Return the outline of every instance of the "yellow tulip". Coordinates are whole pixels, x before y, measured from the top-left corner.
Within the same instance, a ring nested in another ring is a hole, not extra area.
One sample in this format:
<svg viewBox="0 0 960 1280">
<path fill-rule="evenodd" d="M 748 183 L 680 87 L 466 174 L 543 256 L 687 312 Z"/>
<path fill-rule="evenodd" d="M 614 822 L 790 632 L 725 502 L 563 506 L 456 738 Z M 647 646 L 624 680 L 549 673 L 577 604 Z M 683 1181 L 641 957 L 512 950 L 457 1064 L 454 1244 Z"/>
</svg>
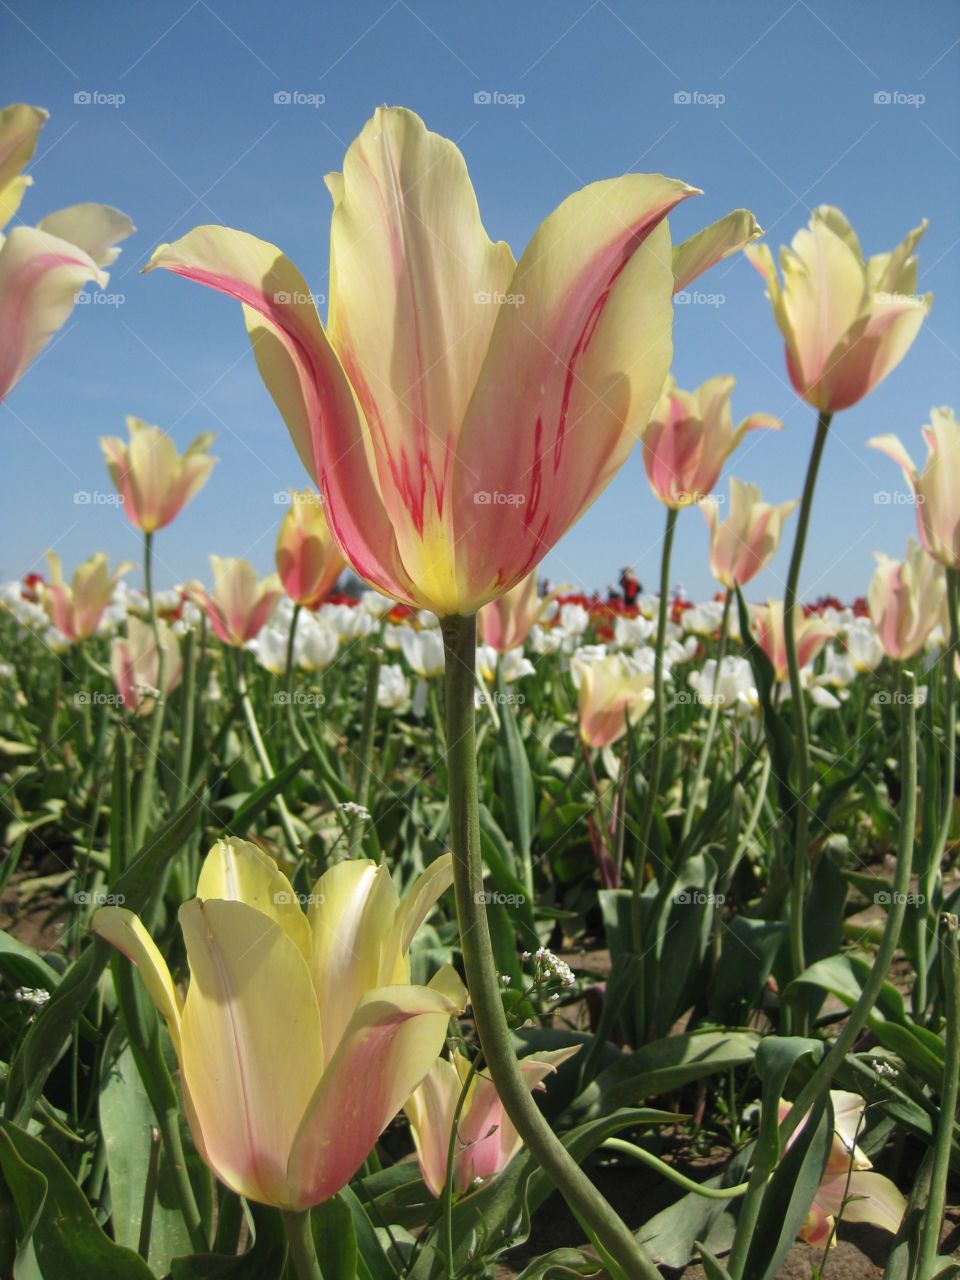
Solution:
<svg viewBox="0 0 960 1280">
<path fill-rule="evenodd" d="M 341 862 L 324 872 L 307 898 L 307 912 L 276 863 L 252 843 L 228 838 L 217 843 L 203 863 L 196 898 L 182 905 L 179 916 L 191 972 L 183 1000 L 159 951 L 137 915 L 119 906 L 97 910 L 91 928 L 133 960 L 168 1027 L 178 1060 L 185 1109 L 198 1150 L 217 1177 L 239 1195 L 287 1210 L 302 1210 L 334 1196 L 361 1166 L 379 1135 L 435 1063 L 445 1041 L 449 1017 L 463 1011 L 467 994 L 453 968 L 443 968 L 427 986 L 411 985 L 408 950 L 415 931 L 453 879 L 449 855 L 432 863 L 401 900 L 386 867 L 367 860 Z"/>
<path fill-rule="evenodd" d="M 182 456 L 178 454 L 173 440 L 159 427 L 150 425 L 135 417 L 128 415 L 126 422 L 130 435 L 129 444 L 117 437 L 102 437 L 100 443 L 111 478 L 123 500 L 124 510 L 131 522 L 143 532 L 153 532 L 168 525 L 205 484 L 216 461 L 208 452 L 214 438 L 212 433 L 202 433 L 188 447 Z"/>
<path fill-rule="evenodd" d="M 69 585 L 63 581 L 61 559 L 53 551 L 47 551 L 47 558 L 51 574 L 51 581 L 38 586 L 40 602 L 54 626 L 71 641 L 83 640 L 96 632 L 120 578 L 135 566 L 130 562 L 120 562 L 111 574 L 106 553 L 97 553 L 77 567 Z"/>
</svg>

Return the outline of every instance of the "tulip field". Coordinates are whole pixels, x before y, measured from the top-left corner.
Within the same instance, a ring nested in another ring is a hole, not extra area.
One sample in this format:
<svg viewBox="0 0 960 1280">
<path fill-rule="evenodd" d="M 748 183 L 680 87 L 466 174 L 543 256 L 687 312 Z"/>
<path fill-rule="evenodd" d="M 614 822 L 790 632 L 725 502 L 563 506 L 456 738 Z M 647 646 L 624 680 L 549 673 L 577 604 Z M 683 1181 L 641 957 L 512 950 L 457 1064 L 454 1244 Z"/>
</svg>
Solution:
<svg viewBox="0 0 960 1280">
<path fill-rule="evenodd" d="M 917 285 L 925 222 L 885 245 L 826 203 L 769 239 L 751 211 L 737 208 L 683 239 L 670 225 L 697 188 L 677 178 L 636 171 L 570 189 L 518 253 L 488 237 L 462 152 L 410 109 L 378 106 L 326 180 L 333 208 L 326 312 L 284 251 L 244 230 L 208 223 L 157 246 L 133 288 L 164 298 L 205 285 L 251 343 L 256 367 L 304 469 L 278 500 L 272 573 L 212 542 L 204 581 L 171 582 L 162 555 L 171 526 L 203 512 L 211 476 L 236 439 L 203 433 L 183 448 L 164 427 L 131 415 L 89 441 L 117 522 L 136 531 L 137 564 L 69 538 L 0 585 L 0 1276 L 26 1280 L 559 1280 L 563 1277 L 943 1280 L 960 1272 L 960 894 L 956 708 L 960 675 L 960 424 L 936 388 L 917 392 L 914 419 L 870 439 L 870 459 L 917 521 L 900 560 L 882 554 L 855 599 L 806 598 L 799 588 L 817 495 L 847 412 L 908 367 L 933 299 Z M 48 119 L 44 108 L 15 102 L 0 113 L 0 400 L 43 373 L 46 344 L 93 320 L 76 301 L 104 289 L 133 223 L 100 203 L 44 214 L 43 186 L 26 175 Z M 788 431 L 702 354 L 704 381 L 682 387 L 673 372 L 683 293 L 739 256 L 768 324 L 769 351 L 809 427 L 809 461 L 788 502 L 769 502 L 752 476 L 748 442 Z M 617 592 L 546 580 L 543 561 L 633 456 L 660 534 L 658 580 L 644 587 L 625 569 Z M 677 587 L 676 526 L 698 526 L 713 588 L 690 596 Z M 783 590 L 764 601 L 753 581 L 775 563 Z"/>
</svg>

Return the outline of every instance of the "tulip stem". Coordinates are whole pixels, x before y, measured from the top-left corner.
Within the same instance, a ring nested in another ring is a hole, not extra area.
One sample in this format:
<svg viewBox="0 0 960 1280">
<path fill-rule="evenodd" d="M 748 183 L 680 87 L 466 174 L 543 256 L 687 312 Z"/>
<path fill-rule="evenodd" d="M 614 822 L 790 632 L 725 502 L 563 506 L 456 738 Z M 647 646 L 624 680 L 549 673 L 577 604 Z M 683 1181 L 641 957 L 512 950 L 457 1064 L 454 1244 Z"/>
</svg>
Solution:
<svg viewBox="0 0 960 1280">
<path fill-rule="evenodd" d="M 745 1194 L 750 1183 L 743 1183 L 727 1187 L 710 1187 L 689 1178 L 651 1152 L 631 1142 L 614 1137 L 610 1137 L 601 1143 L 601 1149 L 629 1156 L 648 1166 L 685 1191 L 710 1199 L 725 1200 L 737 1198 Z"/>
<path fill-rule="evenodd" d="M 381 651 L 374 646 L 369 651 L 367 663 L 366 684 L 361 726 L 361 734 L 354 783 L 355 803 L 363 808 L 367 807 L 369 793 L 378 701 L 379 677 L 381 662 Z M 354 814 L 349 836 L 349 851 L 351 859 L 357 857 L 361 851 L 364 832 L 363 814 Z"/>
<path fill-rule="evenodd" d="M 453 1115 L 447 1154 L 447 1163 L 443 1196 L 443 1244 L 448 1273 L 451 1280 L 455 1277 L 456 1273 L 453 1236 L 453 1214 L 454 1182 L 456 1170 L 456 1151 L 460 1119 L 472 1084 L 482 1062 L 482 1054 L 478 1054 L 471 1064 L 463 1083 Z"/>
<path fill-rule="evenodd" d="M 145 839 L 152 812 L 156 769 L 161 745 L 163 724 L 166 707 L 165 682 L 165 653 L 161 641 L 153 584 L 153 532 L 145 531 L 144 536 L 144 581 L 148 605 L 148 619 L 152 632 L 157 662 L 156 673 L 157 692 L 151 714 L 150 728 L 137 802 L 134 824 L 134 849 L 138 851 Z"/>
<path fill-rule="evenodd" d="M 630 1231 L 572 1157 L 539 1110 L 519 1069 L 504 1011 L 484 902 L 479 818 L 474 699 L 476 648 L 476 617 L 451 616 L 441 620 L 445 651 L 445 688 L 450 827 L 454 867 L 454 885 L 463 960 L 476 1028 L 487 1068 L 507 1114 L 521 1138 L 577 1216 L 596 1237 L 629 1280 L 658 1280 L 659 1274 Z"/>
<path fill-rule="evenodd" d="M 324 1280 L 316 1251 L 309 1210 L 302 1211 L 282 1211 L 283 1224 L 290 1254 L 298 1280 Z"/>
<path fill-rule="evenodd" d="M 929 1190 L 921 1231 L 917 1271 L 918 1276 L 926 1277 L 934 1275 L 946 1200 L 946 1189 L 957 1108 L 960 1065 L 960 955 L 958 949 L 958 920 L 955 914 L 946 913 L 941 917 L 942 933 L 940 947 L 940 956 L 945 1032 L 945 1055 L 938 1124 L 935 1140 Z"/>
<path fill-rule="evenodd" d="M 264 774 L 268 780 L 275 778 L 274 770 L 263 740 L 249 693 L 243 668 L 242 651 L 238 648 L 234 648 L 237 685 L 237 689 L 246 720 L 253 747 Z M 276 801 L 282 827 L 290 852 L 296 861 L 300 856 L 299 842 L 293 827 L 290 814 L 282 795 L 277 795 Z"/>
<path fill-rule="evenodd" d="M 784 639 L 790 682 L 796 746 L 795 838 L 792 883 L 789 908 L 789 933 L 792 976 L 796 977 L 805 969 L 804 929 L 804 907 L 807 881 L 811 778 L 810 748 L 804 696 L 801 684 L 796 639 L 797 590 L 817 477 L 829 430 L 832 414 L 821 411 L 818 418 L 816 434 L 808 464 L 784 597 L 783 617 Z M 797 1034 L 805 1034 L 805 1025 L 796 1028 Z M 805 1016 L 801 1013 L 801 1021 L 805 1023 Z"/>
<path fill-rule="evenodd" d="M 728 626 L 733 592 L 733 588 L 727 588 L 720 627 L 720 639 L 711 691 L 711 705 L 706 734 L 699 757 L 693 785 L 683 822 L 681 837 L 683 839 L 689 834 L 696 811 L 698 795 L 703 782 L 718 719 L 720 707 L 718 697 L 718 689 L 721 676 L 721 668 L 726 655 Z"/>
<path fill-rule="evenodd" d="M 287 716 L 292 736 L 301 750 L 306 749 L 307 744 L 298 727 L 294 708 L 293 687 L 295 641 L 298 622 L 302 607 L 301 603 L 295 602 L 291 617 L 285 657 L 285 684 Z"/>
</svg>

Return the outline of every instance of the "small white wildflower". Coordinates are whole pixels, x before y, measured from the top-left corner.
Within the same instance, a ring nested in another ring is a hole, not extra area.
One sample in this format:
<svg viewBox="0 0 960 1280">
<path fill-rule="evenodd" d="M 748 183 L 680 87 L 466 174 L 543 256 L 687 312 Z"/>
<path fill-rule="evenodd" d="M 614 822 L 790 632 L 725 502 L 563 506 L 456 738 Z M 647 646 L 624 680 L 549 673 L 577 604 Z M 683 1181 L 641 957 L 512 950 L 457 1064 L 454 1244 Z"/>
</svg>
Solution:
<svg viewBox="0 0 960 1280">
<path fill-rule="evenodd" d="M 19 1002 L 32 1004 L 36 1008 L 41 1008 L 46 1005 L 50 998 L 50 993 L 44 989 L 22 987 L 15 990 L 14 995 L 15 1000 Z"/>
<path fill-rule="evenodd" d="M 372 816 L 366 807 L 355 802 L 350 801 L 340 803 L 339 808 L 342 813 L 346 816 L 354 817 L 363 822 L 369 821 Z"/>
</svg>

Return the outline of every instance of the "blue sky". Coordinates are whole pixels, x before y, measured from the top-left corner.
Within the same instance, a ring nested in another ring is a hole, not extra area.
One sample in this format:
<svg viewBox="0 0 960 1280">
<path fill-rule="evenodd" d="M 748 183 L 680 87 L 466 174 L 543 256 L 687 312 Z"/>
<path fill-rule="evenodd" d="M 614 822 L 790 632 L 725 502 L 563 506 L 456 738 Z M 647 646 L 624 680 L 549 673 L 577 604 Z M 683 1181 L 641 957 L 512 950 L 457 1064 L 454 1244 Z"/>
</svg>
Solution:
<svg viewBox="0 0 960 1280">
<path fill-rule="evenodd" d="M 215 430 L 220 461 L 203 493 L 158 540 L 160 585 L 208 574 L 206 554 L 245 555 L 266 572 L 282 512 L 273 495 L 306 480 L 286 432 L 256 373 L 237 304 L 170 276 L 138 274 L 154 246 L 207 221 L 247 229 L 283 247 L 318 293 L 325 292 L 330 201 L 322 183 L 376 104 L 409 105 L 465 151 L 488 231 L 520 252 L 542 218 L 574 188 L 630 170 L 660 171 L 704 188 L 671 219 L 676 240 L 740 204 L 754 210 L 774 246 L 789 240 L 818 202 L 840 205 L 869 253 L 891 249 L 923 216 L 931 222 L 920 252 L 921 290 L 936 293 L 933 312 L 903 364 L 865 402 L 835 418 L 817 496 L 801 590 L 851 597 L 866 590 L 876 549 L 900 556 L 913 524 L 912 507 L 876 496 L 904 492 L 899 470 L 864 446 L 870 435 L 893 430 L 921 457 L 920 430 L 933 404 L 957 403 L 960 321 L 957 210 L 960 205 L 960 8 L 945 0 L 909 10 L 893 0 L 782 0 L 634 5 L 622 0 L 532 0 L 455 5 L 442 0 L 356 0 L 350 4 L 193 0 L 149 4 L 1 1 L 0 44 L 7 54 L 2 98 L 41 104 L 50 110 L 21 214 L 27 222 L 82 199 L 115 204 L 139 225 L 113 272 L 107 301 L 77 307 L 68 325 L 0 408 L 7 464 L 0 475 L 0 574 L 6 577 L 39 567 L 45 547 L 55 546 L 69 569 L 98 548 L 139 561 L 138 535 L 113 505 L 75 503 L 76 492 L 109 493 L 97 437 L 121 433 L 128 412 L 166 427 L 182 447 L 199 431 Z M 734 416 L 764 409 L 783 418 L 783 432 L 755 432 L 727 468 L 778 502 L 799 495 L 813 430 L 813 414 L 788 387 L 781 343 L 756 273 L 740 258 L 705 277 L 699 288 L 723 299 L 676 309 L 674 374 L 684 388 L 719 373 L 735 373 Z M 656 579 L 663 520 L 636 450 L 611 487 L 543 563 L 552 580 L 602 588 L 629 562 L 649 587 Z M 693 510 L 680 518 L 673 578 L 693 594 L 712 594 L 704 518 Z M 780 596 L 788 552 L 784 550 L 749 594 Z M 477 103 L 482 92 L 523 97 L 517 106 Z M 321 105 L 275 102 L 277 93 L 324 98 Z M 915 103 L 876 103 L 877 93 L 910 95 Z M 677 93 L 712 97 L 713 104 L 674 101 Z"/>
</svg>

